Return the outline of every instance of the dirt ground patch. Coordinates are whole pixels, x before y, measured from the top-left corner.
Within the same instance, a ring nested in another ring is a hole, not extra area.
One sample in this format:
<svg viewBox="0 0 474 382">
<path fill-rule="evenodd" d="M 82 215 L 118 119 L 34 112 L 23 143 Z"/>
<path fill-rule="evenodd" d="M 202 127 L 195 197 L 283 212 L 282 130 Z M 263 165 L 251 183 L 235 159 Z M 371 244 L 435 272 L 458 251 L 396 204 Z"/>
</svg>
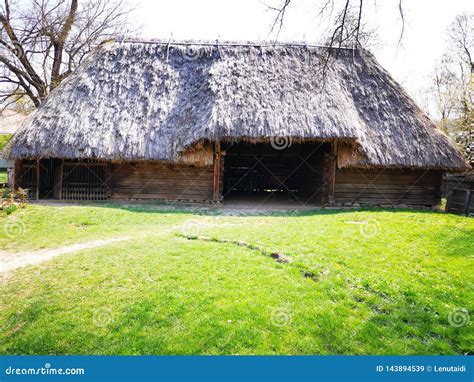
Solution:
<svg viewBox="0 0 474 382">
<path fill-rule="evenodd" d="M 9 253 L 4 251 L 0 251 L 0 273 L 11 271 L 21 267 L 24 267 L 30 265 L 36 265 L 53 258 L 57 256 L 77 252 L 83 250 L 96 248 L 123 241 L 130 240 L 129 236 L 121 238 L 115 238 L 95 240 L 83 243 L 75 244 L 64 246 L 58 248 L 16 253 Z"/>
</svg>

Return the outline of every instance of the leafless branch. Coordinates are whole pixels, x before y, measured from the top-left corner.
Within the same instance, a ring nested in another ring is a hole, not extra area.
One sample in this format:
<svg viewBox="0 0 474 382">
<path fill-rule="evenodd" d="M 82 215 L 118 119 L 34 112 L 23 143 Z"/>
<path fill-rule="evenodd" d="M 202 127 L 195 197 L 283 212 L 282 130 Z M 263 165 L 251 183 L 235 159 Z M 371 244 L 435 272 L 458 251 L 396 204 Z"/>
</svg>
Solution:
<svg viewBox="0 0 474 382">
<path fill-rule="evenodd" d="M 34 106 L 38 106 L 47 95 L 75 70 L 80 63 L 101 41 L 123 33 L 125 29 L 126 19 L 130 11 L 123 0 L 33 0 L 29 3 L 11 0 L 4 0 L 0 5 L 0 77 L 0 91 L 10 90 L 11 98 L 0 99 L 0 104 L 10 103 L 11 99 L 17 99 L 18 94 L 29 99 Z M 21 93 L 16 87 L 20 87 Z"/>
<path fill-rule="evenodd" d="M 277 11 L 277 14 L 271 27 L 271 32 L 273 32 L 277 26 L 278 24 L 278 28 L 275 40 L 278 40 L 279 35 L 282 29 L 285 17 L 286 10 L 287 10 L 290 4 L 291 0 L 285 0 L 280 8 L 274 8 L 270 7 L 270 9 Z"/>
</svg>

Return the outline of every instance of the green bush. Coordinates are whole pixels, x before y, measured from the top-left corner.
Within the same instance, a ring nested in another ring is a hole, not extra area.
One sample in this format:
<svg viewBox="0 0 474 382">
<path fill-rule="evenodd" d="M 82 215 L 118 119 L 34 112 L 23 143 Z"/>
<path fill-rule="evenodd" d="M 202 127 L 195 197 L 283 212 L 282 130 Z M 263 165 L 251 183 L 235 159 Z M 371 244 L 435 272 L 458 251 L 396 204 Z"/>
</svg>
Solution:
<svg viewBox="0 0 474 382">
<path fill-rule="evenodd" d="M 17 206 L 16 204 L 7 204 L 3 209 L 7 215 L 9 215 L 16 211 L 18 207 Z"/>
<path fill-rule="evenodd" d="M 1 200 L 1 208 L 5 211 L 8 216 L 19 208 L 25 207 L 28 202 L 28 194 L 29 190 L 20 188 L 15 192 L 7 188 L 2 191 Z"/>
</svg>

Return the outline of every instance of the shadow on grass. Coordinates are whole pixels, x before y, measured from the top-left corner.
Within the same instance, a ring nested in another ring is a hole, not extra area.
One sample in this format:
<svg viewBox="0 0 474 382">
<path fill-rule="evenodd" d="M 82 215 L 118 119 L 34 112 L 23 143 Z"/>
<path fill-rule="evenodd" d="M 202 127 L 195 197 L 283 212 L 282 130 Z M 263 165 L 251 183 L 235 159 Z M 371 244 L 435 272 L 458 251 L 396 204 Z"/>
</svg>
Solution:
<svg viewBox="0 0 474 382">
<path fill-rule="evenodd" d="M 41 201 L 33 201 L 32 204 L 38 205 L 58 207 L 66 207 L 75 206 L 117 209 L 128 211 L 144 213 L 171 214 L 186 214 L 220 216 L 232 216 L 249 217 L 253 216 L 286 217 L 292 216 L 297 217 L 302 217 L 322 215 L 332 215 L 364 212 L 381 213 L 391 213 L 395 214 L 404 213 L 412 213 L 447 215 L 444 211 L 429 209 L 420 209 L 368 207 L 338 207 L 308 206 L 292 208 L 279 207 L 274 205 L 266 207 L 265 205 L 252 207 L 243 202 L 241 209 L 238 203 L 231 206 L 206 204 L 176 203 L 156 201 L 63 201 L 53 201 L 43 200 Z"/>
</svg>

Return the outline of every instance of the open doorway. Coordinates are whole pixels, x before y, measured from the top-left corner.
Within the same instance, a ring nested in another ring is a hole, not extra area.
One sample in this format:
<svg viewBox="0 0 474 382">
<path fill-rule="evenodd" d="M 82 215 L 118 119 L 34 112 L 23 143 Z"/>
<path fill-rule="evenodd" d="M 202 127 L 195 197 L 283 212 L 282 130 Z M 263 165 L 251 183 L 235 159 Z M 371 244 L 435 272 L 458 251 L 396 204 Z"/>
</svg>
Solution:
<svg viewBox="0 0 474 382">
<path fill-rule="evenodd" d="M 275 201 L 290 202 L 300 204 L 321 204 L 324 191 L 323 173 L 325 156 L 330 152 L 331 147 L 330 143 L 316 142 L 294 143 L 283 148 L 278 147 L 269 143 L 242 143 L 224 145 L 225 155 L 224 163 L 223 194 L 224 201 L 243 201 L 268 202 Z"/>
<path fill-rule="evenodd" d="M 41 159 L 39 162 L 39 179 L 40 183 L 39 192 L 39 198 L 44 199 L 53 198 L 57 198 L 59 192 L 60 174 L 59 169 L 60 171 L 61 159 Z"/>
</svg>

